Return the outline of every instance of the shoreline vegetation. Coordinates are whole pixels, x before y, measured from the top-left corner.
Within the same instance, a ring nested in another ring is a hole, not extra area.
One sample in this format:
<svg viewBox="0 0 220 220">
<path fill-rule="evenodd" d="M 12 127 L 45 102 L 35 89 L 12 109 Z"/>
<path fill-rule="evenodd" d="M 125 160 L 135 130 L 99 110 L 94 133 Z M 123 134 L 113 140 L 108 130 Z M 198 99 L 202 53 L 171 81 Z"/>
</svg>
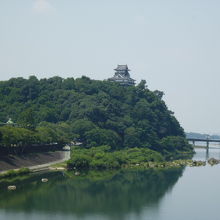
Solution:
<svg viewBox="0 0 220 220">
<path fill-rule="evenodd" d="M 71 159 L 57 162 L 46 167 L 43 171 L 56 172 L 65 172 L 67 176 L 87 176 L 91 172 L 111 172 L 121 170 L 133 170 L 166 169 L 192 167 L 206 166 L 208 164 L 212 166 L 219 164 L 220 160 L 215 159 L 211 158 L 207 161 L 201 161 L 189 159 L 176 159 L 168 161 L 164 160 L 157 152 L 151 152 L 151 154 L 144 149 L 139 149 L 137 148 L 124 150 L 120 152 L 108 152 L 110 148 L 108 146 L 104 146 L 92 149 L 89 151 L 83 152 L 84 149 L 74 146 L 71 151 Z M 33 170 L 28 168 L 21 168 L 19 169 L 8 170 L 0 173 L 0 181 L 8 179 L 11 180 L 21 177 L 26 176 L 32 173 L 41 172 L 41 169 L 37 170 L 38 169 Z M 184 158 L 191 158 L 193 155 L 186 152 Z M 93 155 L 94 159 L 95 158 L 100 161 L 92 161 L 92 158 L 88 158 Z M 103 153 L 111 154 L 111 160 L 109 155 L 103 155 Z M 144 157 L 144 152 L 147 153 L 148 157 Z M 197 148 L 202 148 L 204 147 L 197 146 Z M 138 156 L 141 152 L 142 157 Z M 108 158 L 106 161 L 106 156 Z M 121 164 L 118 162 L 121 161 Z M 80 151 L 77 153 L 75 152 Z"/>
<path fill-rule="evenodd" d="M 14 177 L 16 181 L 20 177 L 26 176 L 32 173 L 40 172 L 44 171 L 53 172 L 65 172 L 67 176 L 87 176 L 91 172 L 109 172 L 121 170 L 135 170 L 164 169 L 168 169 L 190 167 L 194 167 L 205 166 L 208 164 L 212 166 L 219 164 L 220 160 L 214 159 L 216 158 L 211 158 L 207 161 L 201 161 L 189 159 L 186 158 L 192 158 L 193 154 L 186 152 L 184 156 L 185 159 L 176 159 L 168 161 L 164 160 L 157 152 L 151 152 L 151 154 L 144 149 L 139 149 L 137 148 L 124 150 L 120 152 L 107 152 L 110 148 L 107 146 L 103 146 L 92 149 L 89 151 L 83 152 L 84 149 L 74 146 L 71 151 L 71 159 L 67 160 L 60 161 L 47 166 L 46 169 L 31 169 L 24 167 L 24 168 L 8 170 L 0 173 L 0 181 L 8 179 L 12 181 Z M 88 157 L 93 155 L 97 159 L 101 159 L 101 161 L 96 161 Z M 109 155 L 103 155 L 103 153 L 111 154 L 112 160 Z M 144 157 L 144 152 L 149 156 Z M 137 154 L 141 153 L 141 157 Z M 102 155 L 100 158 L 100 153 Z M 118 162 L 121 161 L 121 164 Z M 77 153 L 77 151 L 81 151 Z"/>
<path fill-rule="evenodd" d="M 182 159 L 170 161 L 156 162 L 145 162 L 134 164 L 127 164 L 123 166 L 117 168 L 99 169 L 80 169 L 72 168 L 68 167 L 68 163 L 64 162 L 55 164 L 51 166 L 46 170 L 44 171 L 53 172 L 65 172 L 65 175 L 70 176 L 86 176 L 90 175 L 91 172 L 97 172 L 101 174 L 103 172 L 109 172 L 109 173 L 113 172 L 131 170 L 136 170 L 141 171 L 146 170 L 161 170 L 182 168 L 189 167 L 195 167 L 206 166 L 208 163 L 211 167 L 220 163 L 220 160 L 214 159 L 215 158 L 210 158 L 207 162 L 205 161 L 198 161 L 190 159 Z M 34 172 L 28 168 L 20 168 L 22 169 L 10 170 L 0 174 L 0 181 L 10 180 L 10 182 L 13 182 L 13 179 L 17 180 L 20 178 L 27 177 L 27 175 L 30 175 Z M 39 169 L 38 173 L 42 173 Z"/>
<path fill-rule="evenodd" d="M 1 110 L 0 115 L 0 154 L 3 155 L 17 154 L 21 155 L 30 152 L 52 151 L 67 144 L 75 142 L 81 142 L 80 147 L 74 147 L 71 153 L 71 158 L 67 163 L 67 169 L 77 169 L 81 170 L 92 169 L 100 170 L 105 169 L 118 169 L 139 164 L 146 166 L 153 163 L 164 164 L 177 159 L 190 158 L 194 152 L 193 147 L 186 140 L 184 131 L 175 117 L 173 112 L 168 109 L 163 99 L 163 92 L 156 90 L 151 92 L 148 88 L 145 79 L 135 86 L 121 86 L 120 84 L 107 81 L 92 80 L 85 76 L 76 79 L 72 78 L 64 79 L 60 77 L 56 77 L 38 80 L 34 75 L 28 79 L 18 78 L 13 78 L 7 81 L 0 81 L 0 106 Z"/>
<path fill-rule="evenodd" d="M 172 161 L 180 158 L 180 154 L 175 154 L 176 158 L 172 158 L 168 161 L 163 157 L 161 153 L 145 148 L 131 148 L 114 151 L 111 150 L 110 146 L 101 146 L 99 147 L 95 147 L 88 149 L 83 148 L 79 147 L 73 147 L 71 153 L 71 159 L 67 161 L 67 170 L 91 170 L 89 169 L 99 170 L 118 169 L 136 166 L 151 167 L 162 167 L 168 165 L 172 166 Z M 181 152 L 181 158 L 188 158 L 186 159 L 192 158 L 193 154 L 192 152 Z M 182 164 L 182 162 L 179 163 Z"/>
<path fill-rule="evenodd" d="M 7 172 L 0 173 L 0 179 L 3 178 L 10 178 L 20 176 L 26 175 L 31 173 L 31 170 L 28 168 L 19 168 L 21 169 L 16 169 L 5 171 Z"/>
</svg>

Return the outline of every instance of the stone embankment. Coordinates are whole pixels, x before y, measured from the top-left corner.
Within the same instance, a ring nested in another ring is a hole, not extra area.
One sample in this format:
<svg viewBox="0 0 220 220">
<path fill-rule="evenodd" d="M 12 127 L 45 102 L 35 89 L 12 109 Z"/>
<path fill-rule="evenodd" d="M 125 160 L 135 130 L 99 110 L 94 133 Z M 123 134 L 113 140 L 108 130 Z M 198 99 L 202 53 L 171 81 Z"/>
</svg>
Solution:
<svg viewBox="0 0 220 220">
<path fill-rule="evenodd" d="M 24 157 L 13 157 L 13 161 L 10 157 L 7 161 L 4 161 L 0 159 L 0 176 L 3 175 L 8 172 L 11 172 L 11 170 L 18 171 L 24 167 L 28 168 L 31 172 L 41 171 L 45 170 L 49 170 L 51 166 L 55 164 L 64 162 L 70 159 L 70 148 L 69 146 L 65 146 L 62 151 L 54 152 L 40 153 Z"/>
<path fill-rule="evenodd" d="M 206 166 L 207 164 L 207 163 L 212 166 L 220 163 L 220 160 L 214 159 L 215 158 L 210 158 L 206 163 L 206 161 L 188 160 L 178 160 L 166 162 L 147 162 L 138 164 L 134 164 L 125 166 L 125 168 L 133 168 L 137 167 L 148 168 L 168 168 L 183 167 L 187 166 L 192 167 Z"/>
</svg>

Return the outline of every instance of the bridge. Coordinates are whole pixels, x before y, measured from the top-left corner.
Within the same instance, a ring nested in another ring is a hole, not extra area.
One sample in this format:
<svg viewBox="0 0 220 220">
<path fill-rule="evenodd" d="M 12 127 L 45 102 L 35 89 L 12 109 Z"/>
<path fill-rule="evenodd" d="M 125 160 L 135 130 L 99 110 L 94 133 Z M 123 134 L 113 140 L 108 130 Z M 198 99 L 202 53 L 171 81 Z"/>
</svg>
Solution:
<svg viewBox="0 0 220 220">
<path fill-rule="evenodd" d="M 209 147 L 209 143 L 212 142 L 216 143 L 220 143 L 220 139 L 213 139 L 205 138 L 207 139 L 197 138 L 187 138 L 188 141 L 193 143 L 194 146 L 195 144 L 195 142 L 205 142 L 207 147 L 208 149 Z"/>
</svg>

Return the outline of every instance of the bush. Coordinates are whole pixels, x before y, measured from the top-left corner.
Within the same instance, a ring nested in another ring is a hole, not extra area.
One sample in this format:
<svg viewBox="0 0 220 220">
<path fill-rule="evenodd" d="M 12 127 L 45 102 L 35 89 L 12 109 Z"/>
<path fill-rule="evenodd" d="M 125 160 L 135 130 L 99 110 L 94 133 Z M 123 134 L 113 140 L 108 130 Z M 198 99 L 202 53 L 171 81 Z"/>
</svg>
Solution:
<svg viewBox="0 0 220 220">
<path fill-rule="evenodd" d="M 73 169 L 73 168 L 81 170 L 90 169 L 116 169 L 121 167 L 126 164 L 133 164 L 147 162 L 152 161 L 157 162 L 163 161 L 163 158 L 161 154 L 152 150 L 145 148 L 137 148 L 127 149 L 116 151 L 111 152 L 111 148 L 108 146 L 101 146 L 99 147 L 94 147 L 89 149 L 79 148 L 80 147 L 76 148 L 73 149 L 71 158 L 68 162 L 67 165 L 68 169 Z"/>
<path fill-rule="evenodd" d="M 155 162 L 163 161 L 163 158 L 161 154 L 155 151 L 145 148 L 132 148 L 127 150 L 126 151 L 127 157 L 127 161 L 132 164 L 146 162 L 152 161 Z"/>
<path fill-rule="evenodd" d="M 77 154 L 71 158 L 67 163 L 67 168 L 70 169 L 75 169 L 73 168 L 81 170 L 82 169 L 88 169 L 90 166 L 91 158 L 89 156 L 80 154 L 78 156 Z"/>
</svg>

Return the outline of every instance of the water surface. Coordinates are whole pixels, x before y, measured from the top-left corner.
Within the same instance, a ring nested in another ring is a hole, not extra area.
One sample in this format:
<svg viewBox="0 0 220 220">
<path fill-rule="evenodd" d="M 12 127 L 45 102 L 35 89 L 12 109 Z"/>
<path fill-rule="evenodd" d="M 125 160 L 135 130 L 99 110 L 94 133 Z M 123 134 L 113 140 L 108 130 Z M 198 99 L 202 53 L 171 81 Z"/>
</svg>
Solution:
<svg viewBox="0 0 220 220">
<path fill-rule="evenodd" d="M 220 165 L 212 167 L 208 165 L 205 167 L 193 167 L 157 170 L 134 170 L 103 172 L 99 173 L 93 172 L 85 176 L 75 176 L 70 173 L 67 175 L 61 172 L 57 173 L 50 173 L 32 176 L 25 179 L 16 181 L 17 190 L 12 192 L 6 190 L 8 183 L 3 181 L 0 185 L 0 219 L 9 220 L 21 220 L 25 219 L 38 220 L 60 219 L 83 220 L 135 220 L 139 219 L 165 220 L 175 219 L 180 220 L 210 219 L 215 220 L 219 220 L 220 180 Z M 215 147 L 210 149 L 208 153 L 205 149 L 196 149 L 196 154 L 194 158 L 198 160 L 205 160 L 210 157 L 214 157 L 220 160 L 220 149 Z M 45 176 L 49 178 L 49 182 L 45 183 L 41 183 L 40 179 Z"/>
</svg>

